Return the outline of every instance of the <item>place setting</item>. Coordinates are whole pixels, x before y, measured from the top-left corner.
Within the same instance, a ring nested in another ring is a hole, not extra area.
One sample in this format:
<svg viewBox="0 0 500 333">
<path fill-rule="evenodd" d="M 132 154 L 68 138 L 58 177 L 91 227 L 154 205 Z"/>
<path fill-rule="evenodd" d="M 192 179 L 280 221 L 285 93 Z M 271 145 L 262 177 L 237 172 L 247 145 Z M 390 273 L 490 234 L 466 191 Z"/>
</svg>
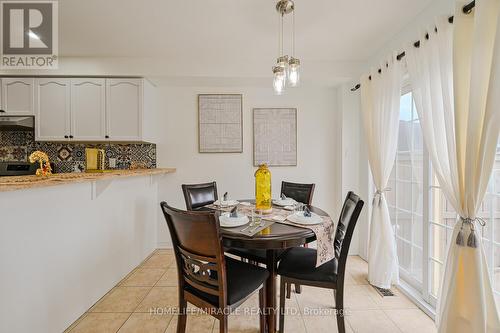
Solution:
<svg viewBox="0 0 500 333">
<path fill-rule="evenodd" d="M 276 221 L 264 218 L 262 214 L 255 208 L 255 205 L 249 202 L 233 200 L 229 199 L 228 192 L 225 192 L 222 200 L 217 200 L 212 204 L 206 206 L 206 208 L 214 209 L 221 212 L 219 219 L 220 227 L 229 229 L 233 232 L 242 234 L 248 236 L 252 236 L 262 231 L 274 223 Z M 242 228 L 236 229 L 239 227 L 244 227 Z"/>
<path fill-rule="evenodd" d="M 331 241 L 334 230 L 334 222 L 328 217 L 323 217 L 316 213 L 312 212 L 308 205 L 299 202 L 282 194 L 276 199 L 269 200 L 272 204 L 270 208 L 266 209 L 257 209 L 256 205 L 247 201 L 241 201 L 230 199 L 228 192 L 225 192 L 222 199 L 206 206 L 206 208 L 213 209 L 221 212 L 219 219 L 221 228 L 227 229 L 233 233 L 241 234 L 250 237 L 257 235 L 273 224 L 278 223 L 285 224 L 297 227 L 310 229 L 315 234 L 319 247 L 325 249 L 325 251 L 318 252 L 318 265 L 331 259 L 333 252 Z"/>
</svg>

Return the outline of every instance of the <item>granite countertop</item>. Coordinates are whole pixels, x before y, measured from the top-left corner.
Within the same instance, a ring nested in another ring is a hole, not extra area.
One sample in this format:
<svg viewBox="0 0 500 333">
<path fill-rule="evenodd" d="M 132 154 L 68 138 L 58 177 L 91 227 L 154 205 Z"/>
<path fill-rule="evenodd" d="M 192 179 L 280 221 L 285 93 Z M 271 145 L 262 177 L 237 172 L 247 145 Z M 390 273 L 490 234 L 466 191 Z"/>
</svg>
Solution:
<svg viewBox="0 0 500 333">
<path fill-rule="evenodd" d="M 118 170 L 102 172 L 103 173 L 67 173 L 55 174 L 45 177 L 41 177 L 33 175 L 27 176 L 18 176 L 0 177 L 0 192 L 21 190 L 66 184 L 96 181 L 109 179 L 139 176 L 158 175 L 176 172 L 176 168 L 155 168 L 153 169 Z"/>
</svg>

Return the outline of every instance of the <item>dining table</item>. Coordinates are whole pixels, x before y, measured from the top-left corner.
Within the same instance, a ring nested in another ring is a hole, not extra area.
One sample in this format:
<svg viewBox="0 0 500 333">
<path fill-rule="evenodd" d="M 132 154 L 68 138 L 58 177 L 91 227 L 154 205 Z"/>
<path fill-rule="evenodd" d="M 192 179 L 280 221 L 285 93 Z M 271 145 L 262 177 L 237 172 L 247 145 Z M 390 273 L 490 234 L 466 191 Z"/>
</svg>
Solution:
<svg viewBox="0 0 500 333">
<path fill-rule="evenodd" d="M 269 276 L 266 281 L 266 324 L 268 333 L 273 333 L 277 332 L 277 322 L 276 318 L 277 312 L 277 288 L 276 284 L 277 276 L 277 268 L 279 259 L 278 253 L 289 248 L 300 246 L 315 241 L 316 239 L 315 233 L 309 228 L 290 225 L 276 222 L 254 235 L 250 237 L 235 231 L 230 228 L 220 228 L 223 240 L 223 245 L 228 248 L 234 248 L 262 250 L 266 250 L 266 267 L 269 273 Z M 324 217 L 330 217 L 327 213 L 318 207 L 312 206 L 307 206 L 312 212 Z M 246 202 L 254 205 L 255 200 L 237 200 L 240 202 Z M 284 208 L 273 205 L 273 210 L 281 210 Z M 271 215 L 274 213 L 270 212 L 267 214 Z M 266 218 L 264 213 L 263 218 Z"/>
</svg>

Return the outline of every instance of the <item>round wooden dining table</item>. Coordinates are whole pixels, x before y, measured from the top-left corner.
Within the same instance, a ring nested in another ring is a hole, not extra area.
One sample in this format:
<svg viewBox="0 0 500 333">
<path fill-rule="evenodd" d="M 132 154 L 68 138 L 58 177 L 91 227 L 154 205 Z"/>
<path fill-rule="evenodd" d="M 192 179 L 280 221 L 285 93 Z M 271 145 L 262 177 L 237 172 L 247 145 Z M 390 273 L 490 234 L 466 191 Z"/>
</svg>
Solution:
<svg viewBox="0 0 500 333">
<path fill-rule="evenodd" d="M 277 275 L 278 251 L 293 247 L 299 246 L 314 241 L 316 238 L 312 230 L 305 228 L 297 227 L 276 222 L 252 237 L 245 236 L 240 233 L 232 232 L 230 228 L 221 228 L 221 232 L 223 239 L 223 245 L 226 247 L 231 247 L 247 249 L 251 249 L 266 250 L 266 266 L 269 273 L 269 276 L 266 282 L 266 306 L 268 310 L 266 314 L 267 328 L 267 333 L 275 333 L 277 330 L 276 324 L 277 306 L 277 294 L 276 281 Z M 325 211 L 313 206 L 309 206 L 311 211 L 321 216 L 329 216 Z M 255 202 L 251 200 L 241 200 L 248 202 Z"/>
</svg>

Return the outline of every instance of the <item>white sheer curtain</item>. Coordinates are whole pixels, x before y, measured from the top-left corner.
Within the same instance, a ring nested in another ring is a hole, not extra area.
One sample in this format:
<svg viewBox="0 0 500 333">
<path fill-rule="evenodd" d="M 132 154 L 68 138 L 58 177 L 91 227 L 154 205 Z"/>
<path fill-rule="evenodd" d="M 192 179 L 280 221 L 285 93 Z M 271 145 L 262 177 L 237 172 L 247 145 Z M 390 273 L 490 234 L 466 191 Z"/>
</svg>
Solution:
<svg viewBox="0 0 500 333">
<path fill-rule="evenodd" d="M 398 140 L 399 118 L 402 77 L 401 63 L 394 56 L 381 65 L 382 72 L 372 71 L 370 80 L 368 75 L 361 77 L 361 95 L 362 113 L 369 160 L 374 182 L 377 190 L 372 203 L 372 211 L 370 229 L 368 268 L 368 279 L 371 284 L 381 288 L 390 288 L 392 284 L 399 284 L 399 269 L 394 232 L 391 222 L 385 194 L 389 178 L 394 164 Z"/>
<path fill-rule="evenodd" d="M 437 320 L 440 332 L 453 333 L 500 332 L 500 323 L 496 307 L 479 230 L 480 226 L 476 214 L 484 196 L 493 165 L 500 126 L 500 27 L 498 23 L 500 10 L 500 0 L 477 0 L 474 13 L 467 15 L 461 11 L 466 1 L 457 1 L 454 25 L 449 24 L 445 18 L 436 21 L 437 30 L 429 33 L 429 39 L 422 38 L 421 48 L 408 47 L 406 53 L 407 64 L 414 97 L 426 145 L 429 152 L 435 174 L 446 197 L 460 216 L 455 226 L 448 252 L 438 306 Z"/>
</svg>

